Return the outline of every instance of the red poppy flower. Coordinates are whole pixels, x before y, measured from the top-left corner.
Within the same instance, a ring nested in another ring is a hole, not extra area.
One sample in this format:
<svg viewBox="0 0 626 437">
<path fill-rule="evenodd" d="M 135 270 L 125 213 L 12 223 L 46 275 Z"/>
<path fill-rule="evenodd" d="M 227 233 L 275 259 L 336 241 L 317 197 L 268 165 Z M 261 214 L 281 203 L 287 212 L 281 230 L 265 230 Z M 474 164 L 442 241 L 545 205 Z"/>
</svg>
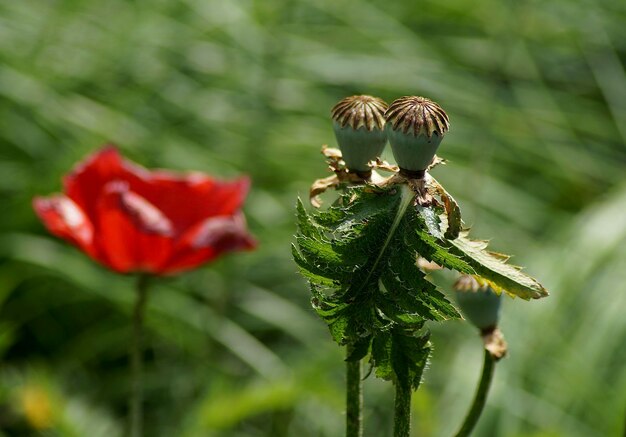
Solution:
<svg viewBox="0 0 626 437">
<path fill-rule="evenodd" d="M 199 173 L 178 175 L 162 170 L 150 171 L 122 158 L 116 148 L 107 146 L 80 164 L 63 180 L 64 194 L 35 198 L 33 204 L 35 211 L 51 233 L 73 243 L 93 259 L 118 272 L 147 272 L 155 274 L 170 274 L 194 268 L 227 252 L 255 248 L 255 242 L 247 231 L 244 217 L 240 210 L 249 187 L 249 179 L 244 177 L 228 182 L 220 181 Z"/>
</svg>

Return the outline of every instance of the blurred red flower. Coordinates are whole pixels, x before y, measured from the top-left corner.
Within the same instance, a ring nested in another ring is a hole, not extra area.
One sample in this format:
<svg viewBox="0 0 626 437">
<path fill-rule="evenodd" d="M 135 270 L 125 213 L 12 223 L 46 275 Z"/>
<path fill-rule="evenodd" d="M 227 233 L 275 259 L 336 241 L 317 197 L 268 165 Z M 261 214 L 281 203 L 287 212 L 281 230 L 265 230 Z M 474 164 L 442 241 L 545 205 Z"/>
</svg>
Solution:
<svg viewBox="0 0 626 437">
<path fill-rule="evenodd" d="M 245 220 L 240 210 L 250 184 L 247 176 L 228 182 L 220 181 L 199 173 L 179 175 L 163 170 L 150 171 L 122 158 L 114 146 L 106 146 L 79 165 L 63 180 L 64 194 L 34 198 L 33 203 L 35 211 L 51 233 L 74 244 L 93 259 L 118 272 L 147 272 L 160 275 L 176 273 L 194 268 L 227 252 L 254 248 L 256 243 L 247 230 Z"/>
</svg>

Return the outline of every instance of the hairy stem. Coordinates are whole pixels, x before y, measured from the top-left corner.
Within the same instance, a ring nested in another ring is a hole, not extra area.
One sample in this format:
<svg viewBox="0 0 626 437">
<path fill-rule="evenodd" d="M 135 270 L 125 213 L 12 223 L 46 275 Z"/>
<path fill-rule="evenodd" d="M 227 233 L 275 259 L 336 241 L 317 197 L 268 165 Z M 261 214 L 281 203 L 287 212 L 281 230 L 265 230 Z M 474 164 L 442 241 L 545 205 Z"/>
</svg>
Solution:
<svg viewBox="0 0 626 437">
<path fill-rule="evenodd" d="M 463 424 L 455 437 L 465 437 L 469 436 L 477 423 L 485 405 L 488 392 L 492 381 L 495 368 L 495 360 L 489 351 L 485 349 L 484 354 L 484 360 L 482 374 L 472 405 L 466 416 Z"/>
<path fill-rule="evenodd" d="M 397 381 L 396 385 L 394 423 L 393 437 L 410 437 L 411 419 L 411 403 L 412 389 L 409 381 L 403 382 Z"/>
<path fill-rule="evenodd" d="M 148 276 L 143 275 L 138 278 L 136 289 L 136 298 L 133 313 L 133 332 L 131 352 L 131 378 L 132 388 L 130 402 L 130 437 L 141 437 L 143 434 L 143 387 L 142 383 L 143 375 L 143 323 L 147 297 Z"/>
<path fill-rule="evenodd" d="M 346 437 L 360 437 L 363 435 L 362 412 L 363 404 L 362 381 L 362 371 L 361 360 L 353 361 L 346 360 Z M 352 346 L 347 346 L 347 358 L 349 358 L 352 352 Z"/>
</svg>

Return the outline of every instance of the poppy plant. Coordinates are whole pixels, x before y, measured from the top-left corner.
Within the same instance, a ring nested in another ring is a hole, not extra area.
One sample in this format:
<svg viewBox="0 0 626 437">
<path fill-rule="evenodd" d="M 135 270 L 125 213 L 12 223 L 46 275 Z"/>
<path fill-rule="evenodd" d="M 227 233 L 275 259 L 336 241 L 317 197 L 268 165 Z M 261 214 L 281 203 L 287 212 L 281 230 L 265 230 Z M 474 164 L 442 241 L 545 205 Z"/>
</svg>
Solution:
<svg viewBox="0 0 626 437">
<path fill-rule="evenodd" d="M 130 359 L 132 387 L 130 399 L 130 437 L 143 436 L 142 377 L 143 372 L 142 343 L 143 320 L 147 301 L 147 280 L 149 276 L 169 275 L 195 268 L 229 251 L 253 249 L 256 243 L 247 230 L 241 207 L 250 185 L 248 178 L 244 177 L 228 182 L 217 180 L 201 173 L 176 174 L 163 170 L 150 171 L 123 158 L 114 146 L 106 146 L 79 165 L 63 179 L 64 193 L 46 197 L 36 197 L 33 201 L 33 208 L 51 233 L 72 243 L 93 259 L 119 273 L 140 273 L 136 289 L 137 293 L 133 311 L 133 333 Z"/>
<path fill-rule="evenodd" d="M 63 179 L 64 194 L 35 198 L 33 204 L 35 211 L 51 233 L 72 243 L 93 259 L 119 273 L 141 272 L 159 275 L 173 274 L 194 268 L 227 252 L 255 248 L 255 241 L 247 231 L 244 217 L 240 210 L 249 187 L 249 179 L 245 177 L 226 182 L 198 173 L 181 175 L 162 170 L 149 171 L 123 158 L 114 146 L 106 146 L 79 165 Z"/>
</svg>

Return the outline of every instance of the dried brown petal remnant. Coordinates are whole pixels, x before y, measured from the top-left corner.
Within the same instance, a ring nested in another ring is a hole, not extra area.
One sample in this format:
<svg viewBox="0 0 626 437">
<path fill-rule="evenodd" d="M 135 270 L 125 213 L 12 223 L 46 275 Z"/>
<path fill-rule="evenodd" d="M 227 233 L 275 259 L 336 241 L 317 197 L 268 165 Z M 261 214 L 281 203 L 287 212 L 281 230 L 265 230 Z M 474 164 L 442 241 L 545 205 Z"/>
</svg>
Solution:
<svg viewBox="0 0 626 437">
<path fill-rule="evenodd" d="M 415 137 L 424 133 L 429 139 L 435 132 L 441 137 L 449 130 L 449 118 L 445 111 L 436 103 L 429 99 L 424 97 L 414 96 L 404 96 L 394 101 L 385 114 L 387 122 L 393 130 L 400 131 L 405 134 L 412 133 Z"/>
<path fill-rule="evenodd" d="M 369 132 L 377 128 L 383 131 L 385 124 L 385 112 L 388 106 L 382 99 L 367 95 L 354 95 L 343 99 L 334 106 L 331 111 L 332 119 L 342 127 L 349 126 L 356 130 L 361 127 L 365 127 Z"/>
</svg>

